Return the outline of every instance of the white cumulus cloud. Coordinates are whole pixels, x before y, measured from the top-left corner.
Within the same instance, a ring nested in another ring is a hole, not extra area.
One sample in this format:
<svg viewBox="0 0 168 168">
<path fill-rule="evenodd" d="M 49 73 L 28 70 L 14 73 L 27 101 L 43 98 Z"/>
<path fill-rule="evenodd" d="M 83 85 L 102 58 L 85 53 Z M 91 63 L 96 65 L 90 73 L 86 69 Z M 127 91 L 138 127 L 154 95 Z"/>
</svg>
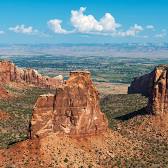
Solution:
<svg viewBox="0 0 168 168">
<path fill-rule="evenodd" d="M 79 10 L 72 10 L 71 13 L 71 22 L 73 26 L 76 30 L 77 31 L 82 33 L 97 32 L 112 32 L 116 30 L 120 25 L 121 24 L 116 23 L 115 19 L 110 13 L 106 13 L 100 20 L 98 20 L 92 15 L 85 15 L 84 13 L 86 10 L 86 8 L 82 7 L 81 6 Z"/>
<path fill-rule="evenodd" d="M 164 38 L 165 36 L 165 34 L 161 33 L 160 34 L 156 34 L 155 37 L 158 38 Z"/>
<path fill-rule="evenodd" d="M 4 34 L 5 32 L 2 30 L 0 30 L 0 34 Z"/>
<path fill-rule="evenodd" d="M 160 34 L 156 34 L 155 37 L 159 38 L 163 38 L 166 37 L 167 33 L 158 33 Z"/>
<path fill-rule="evenodd" d="M 116 30 L 116 28 L 118 28 L 122 26 L 118 23 L 116 23 L 115 18 L 109 13 L 107 13 L 101 18 L 99 23 L 102 25 L 104 33 L 105 32 L 112 32 Z"/>
<path fill-rule="evenodd" d="M 52 19 L 47 22 L 47 23 L 49 27 L 54 33 L 63 34 L 77 33 L 86 34 L 91 34 L 109 36 L 118 36 L 122 37 L 135 36 L 139 33 L 145 29 L 140 25 L 136 24 L 135 24 L 132 26 L 127 30 L 121 30 L 121 24 L 117 23 L 115 19 L 112 15 L 111 13 L 105 13 L 104 16 L 99 19 L 96 19 L 95 16 L 91 15 L 92 14 L 87 15 L 85 14 L 86 8 L 81 6 L 79 10 L 71 10 L 71 15 L 70 20 L 72 27 L 73 27 L 71 31 L 65 30 L 67 29 L 62 28 L 62 20 L 56 19 Z M 148 25 L 148 28 L 152 29 L 152 25 Z"/>
<path fill-rule="evenodd" d="M 124 37 L 131 36 L 135 36 L 140 32 L 144 30 L 143 27 L 137 24 L 135 24 L 135 25 L 131 27 L 126 31 L 121 31 L 117 32 L 117 35 Z"/>
<path fill-rule="evenodd" d="M 86 9 L 87 8 L 82 7 L 78 10 L 80 11 L 74 10 L 72 10 L 71 13 L 71 22 L 74 27 L 80 32 L 84 32 L 97 31 L 102 31 L 103 28 L 99 23 L 94 17 L 93 15 L 89 15 L 87 16 L 83 14 Z"/>
<path fill-rule="evenodd" d="M 55 19 L 51 19 L 53 20 L 49 20 L 48 23 L 49 28 L 55 33 L 63 34 L 67 34 L 69 32 L 67 30 L 63 29 L 61 25 L 62 21 L 63 20 Z"/>
<path fill-rule="evenodd" d="M 152 25 L 148 25 L 147 24 L 146 29 L 154 30 L 156 28 Z"/>
<path fill-rule="evenodd" d="M 156 38 L 163 38 L 167 36 L 167 33 L 166 29 L 162 29 L 161 32 L 161 33 L 155 35 Z"/>
<path fill-rule="evenodd" d="M 27 26 L 27 27 L 23 24 L 20 25 L 16 25 L 15 27 L 10 27 L 9 30 L 15 32 L 16 33 L 29 34 L 37 33 L 39 31 L 35 29 L 34 30 L 32 26 Z"/>
</svg>

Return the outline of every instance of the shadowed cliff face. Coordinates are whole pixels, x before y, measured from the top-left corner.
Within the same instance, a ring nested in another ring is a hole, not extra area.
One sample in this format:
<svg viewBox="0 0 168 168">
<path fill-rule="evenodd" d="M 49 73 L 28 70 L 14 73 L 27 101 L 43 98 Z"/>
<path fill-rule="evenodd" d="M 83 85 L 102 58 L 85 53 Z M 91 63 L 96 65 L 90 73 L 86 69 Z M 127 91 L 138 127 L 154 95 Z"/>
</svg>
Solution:
<svg viewBox="0 0 168 168">
<path fill-rule="evenodd" d="M 168 65 L 164 65 L 156 67 L 154 71 L 153 72 L 154 74 L 153 83 L 151 95 L 149 98 L 148 107 L 150 112 L 152 112 L 154 114 L 160 115 L 167 114 L 168 112 Z"/>
<path fill-rule="evenodd" d="M 60 134 L 76 135 L 79 136 L 91 134 L 96 134 L 105 131 L 107 128 L 108 123 L 106 118 L 100 110 L 99 103 L 99 94 L 94 86 L 90 77 L 90 72 L 75 72 L 70 72 L 70 76 L 66 83 L 61 88 L 57 89 L 55 95 L 42 95 L 37 101 L 34 109 L 31 123 L 32 127 L 32 137 L 39 136 L 43 136 L 52 132 Z"/>
<path fill-rule="evenodd" d="M 23 83 L 32 84 L 39 87 L 49 87 L 54 88 L 58 86 L 62 83 L 62 80 L 57 78 L 52 78 L 45 76 L 43 76 L 36 71 L 37 70 L 31 69 L 25 69 L 19 68 L 14 64 L 9 61 L 0 61 L 0 83 L 5 83 L 14 82 Z"/>
<path fill-rule="evenodd" d="M 149 97 L 152 91 L 152 87 L 153 83 L 154 72 L 150 72 L 152 73 L 146 74 L 144 75 L 136 78 L 132 81 L 130 87 L 128 87 L 128 94 L 140 93 L 145 96 L 148 97 Z"/>
<path fill-rule="evenodd" d="M 151 113 L 157 115 L 162 115 L 168 113 L 168 65 L 159 65 L 150 73 L 135 79 L 130 85 L 128 93 L 140 93 L 148 97 L 149 99 L 148 104 L 148 108 L 147 108 L 150 114 Z"/>
</svg>

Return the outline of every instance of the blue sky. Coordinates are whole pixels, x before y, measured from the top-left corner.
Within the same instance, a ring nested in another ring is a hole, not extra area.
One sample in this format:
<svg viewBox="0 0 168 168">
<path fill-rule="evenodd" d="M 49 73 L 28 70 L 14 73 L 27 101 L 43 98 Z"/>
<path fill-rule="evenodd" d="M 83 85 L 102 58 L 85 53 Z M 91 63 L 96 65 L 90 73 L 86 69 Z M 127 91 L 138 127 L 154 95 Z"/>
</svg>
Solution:
<svg viewBox="0 0 168 168">
<path fill-rule="evenodd" d="M 168 24 L 168 0 L 0 0 L 0 43 L 109 43 L 132 42 L 142 42 L 140 43 L 149 42 L 167 42 Z"/>
</svg>

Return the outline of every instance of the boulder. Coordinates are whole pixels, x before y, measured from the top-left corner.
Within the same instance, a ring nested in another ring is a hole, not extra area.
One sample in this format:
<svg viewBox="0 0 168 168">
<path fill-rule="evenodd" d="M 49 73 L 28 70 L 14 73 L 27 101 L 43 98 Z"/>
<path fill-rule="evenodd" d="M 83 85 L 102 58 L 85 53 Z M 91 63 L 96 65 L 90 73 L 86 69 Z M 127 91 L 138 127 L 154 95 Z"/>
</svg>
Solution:
<svg viewBox="0 0 168 168">
<path fill-rule="evenodd" d="M 53 95 L 49 94 L 40 96 L 37 101 L 35 105 L 32 117 L 31 123 L 31 127 L 30 131 L 31 133 L 31 137 L 40 137 L 50 134 L 48 133 L 66 134 L 71 136 L 75 136 L 94 135 L 105 131 L 108 127 L 108 122 L 104 114 L 101 112 L 99 104 L 99 94 L 92 82 L 90 72 L 84 71 L 72 71 L 70 75 L 69 79 L 64 83 L 62 87 L 56 89 L 56 93 Z"/>
</svg>

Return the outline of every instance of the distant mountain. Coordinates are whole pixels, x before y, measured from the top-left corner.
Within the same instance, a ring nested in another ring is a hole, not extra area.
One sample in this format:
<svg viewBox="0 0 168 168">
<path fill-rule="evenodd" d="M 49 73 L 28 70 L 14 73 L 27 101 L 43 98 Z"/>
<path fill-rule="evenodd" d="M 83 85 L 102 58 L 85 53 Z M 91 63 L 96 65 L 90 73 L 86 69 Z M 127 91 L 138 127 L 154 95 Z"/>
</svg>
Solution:
<svg viewBox="0 0 168 168">
<path fill-rule="evenodd" d="M 0 44 L 0 55 L 2 56 L 23 55 L 21 56 L 28 55 L 43 55 L 64 56 L 102 56 L 123 57 L 138 57 L 159 58 L 164 57 L 162 58 L 168 57 L 168 43 L 162 43 L 158 44 L 152 43 L 146 43 L 142 44 L 138 43 L 129 43 L 111 44 L 105 43 L 107 44 Z"/>
</svg>

